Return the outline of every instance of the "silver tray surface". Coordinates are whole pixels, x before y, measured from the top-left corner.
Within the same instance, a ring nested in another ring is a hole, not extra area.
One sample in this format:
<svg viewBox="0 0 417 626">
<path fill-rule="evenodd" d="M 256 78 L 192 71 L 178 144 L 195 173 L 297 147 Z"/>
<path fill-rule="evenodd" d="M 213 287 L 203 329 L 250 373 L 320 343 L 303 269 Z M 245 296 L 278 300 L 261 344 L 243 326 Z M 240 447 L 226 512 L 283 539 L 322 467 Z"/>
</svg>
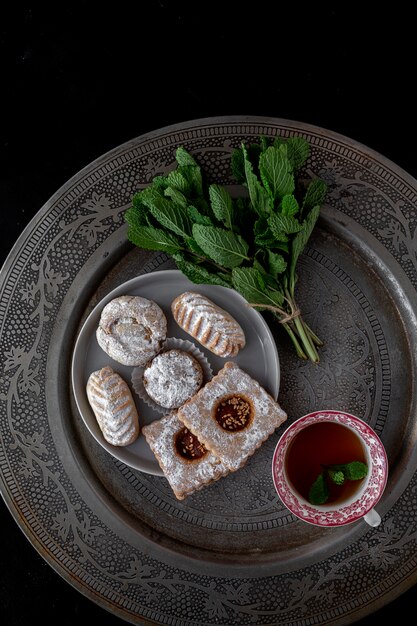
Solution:
<svg viewBox="0 0 417 626">
<path fill-rule="evenodd" d="M 2 368 L 0 379 L 0 490 L 11 512 L 32 544 L 64 579 L 101 606 L 130 622 L 184 625 L 235 624 L 349 624 L 380 607 L 417 581 L 417 474 L 415 385 L 417 324 L 416 181 L 384 157 L 349 139 L 320 128 L 286 120 L 250 117 L 229 117 L 198 120 L 158 130 L 120 146 L 88 166 L 58 191 L 25 229 L 2 269 L 0 309 Z M 269 465 L 280 430 L 268 440 L 241 471 L 179 503 L 163 478 L 133 470 L 108 454 L 91 436 L 77 411 L 70 385 L 70 364 L 76 335 L 91 310 L 111 289 L 140 274 L 175 267 L 167 256 L 133 249 L 127 242 L 123 215 L 133 193 L 173 166 L 175 148 L 182 144 L 193 152 L 216 183 L 233 184 L 228 166 L 230 151 L 242 141 L 278 135 L 303 134 L 311 143 L 312 153 L 303 175 L 324 177 L 329 186 L 328 199 L 313 237 L 300 262 L 298 298 L 308 322 L 326 342 L 318 365 L 298 361 L 282 333 L 271 323 L 279 351 L 281 376 L 279 400 L 291 420 L 316 409 L 337 408 L 359 415 L 376 430 L 387 450 L 391 470 L 386 491 L 377 508 L 383 518 L 381 526 L 372 530 L 362 521 L 341 529 L 319 529 L 300 522 L 285 509 L 274 492 Z"/>
</svg>

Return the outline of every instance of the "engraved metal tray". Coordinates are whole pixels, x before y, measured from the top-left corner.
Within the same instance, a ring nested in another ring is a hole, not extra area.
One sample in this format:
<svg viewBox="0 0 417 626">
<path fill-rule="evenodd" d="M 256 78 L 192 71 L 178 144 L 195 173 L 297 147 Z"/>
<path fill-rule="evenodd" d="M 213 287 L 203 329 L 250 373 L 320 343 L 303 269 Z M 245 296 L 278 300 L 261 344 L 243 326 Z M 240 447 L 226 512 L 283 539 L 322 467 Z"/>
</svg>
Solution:
<svg viewBox="0 0 417 626">
<path fill-rule="evenodd" d="M 326 130 L 286 120 L 250 117 L 229 117 L 198 120 L 162 129 L 124 144 L 91 164 L 62 187 L 33 220 L 16 243 L 2 270 L 0 309 L 2 368 L 0 376 L 0 489 L 10 511 L 33 545 L 62 577 L 95 602 L 129 622 L 184 626 L 349 624 L 378 608 L 417 582 L 417 497 L 416 406 L 417 310 L 416 181 L 388 160 L 363 146 Z M 229 167 L 230 151 L 244 141 L 277 135 L 303 134 L 312 144 L 311 156 L 302 176 L 324 178 L 329 186 L 328 200 L 312 238 L 299 263 L 298 300 L 309 324 L 325 341 L 318 366 L 297 359 L 283 332 L 270 322 L 280 356 L 281 382 L 279 400 L 291 421 L 315 409 L 335 408 L 357 414 L 372 426 L 385 444 L 391 468 L 387 488 L 377 508 L 383 523 L 374 530 L 361 521 L 343 528 L 321 529 L 296 520 L 278 500 L 271 478 L 271 460 L 278 432 L 267 441 L 243 469 L 179 503 L 164 478 L 135 471 L 113 457 L 93 439 L 77 411 L 70 385 L 71 357 L 77 332 L 96 303 L 117 285 L 140 274 L 175 267 L 167 256 L 135 249 L 127 242 L 123 215 L 133 193 L 173 166 L 175 148 L 181 144 L 193 152 L 214 182 L 233 185 Z"/>
</svg>

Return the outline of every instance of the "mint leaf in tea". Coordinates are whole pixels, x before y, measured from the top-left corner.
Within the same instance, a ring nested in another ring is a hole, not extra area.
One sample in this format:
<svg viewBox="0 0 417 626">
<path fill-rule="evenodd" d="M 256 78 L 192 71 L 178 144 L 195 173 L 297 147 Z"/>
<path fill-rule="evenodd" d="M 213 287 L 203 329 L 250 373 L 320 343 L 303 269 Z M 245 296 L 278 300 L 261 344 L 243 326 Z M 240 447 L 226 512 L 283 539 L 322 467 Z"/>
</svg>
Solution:
<svg viewBox="0 0 417 626">
<path fill-rule="evenodd" d="M 289 448 L 286 459 L 286 467 L 287 475 L 294 488 L 300 493 L 302 497 L 314 504 L 341 504 L 352 497 L 360 488 L 362 479 L 366 476 L 368 471 L 364 446 L 356 433 L 349 428 L 341 424 L 329 421 L 313 424 L 303 429 L 297 434 Z"/>
<path fill-rule="evenodd" d="M 308 497 L 309 501 L 313 504 L 323 504 L 328 501 L 329 493 L 329 489 L 326 481 L 324 471 L 317 476 L 317 477 L 310 488 Z"/>
<path fill-rule="evenodd" d="M 336 465 L 326 467 L 324 471 L 320 473 L 310 488 L 308 499 L 311 504 L 317 505 L 327 503 L 329 495 L 328 479 L 332 483 L 339 486 L 343 485 L 347 479 L 353 481 L 360 480 L 366 476 L 368 470 L 366 464 L 358 461 L 354 461 L 346 464 Z"/>
<path fill-rule="evenodd" d="M 359 480 L 363 478 L 367 475 L 368 469 L 366 464 L 358 461 L 353 461 L 353 462 L 346 464 L 343 471 L 347 479 L 352 480 Z"/>
<path fill-rule="evenodd" d="M 337 485 L 341 485 L 344 483 L 345 479 L 345 474 L 342 470 L 338 469 L 331 468 L 327 468 L 327 472 L 329 477 L 331 481 Z"/>
</svg>

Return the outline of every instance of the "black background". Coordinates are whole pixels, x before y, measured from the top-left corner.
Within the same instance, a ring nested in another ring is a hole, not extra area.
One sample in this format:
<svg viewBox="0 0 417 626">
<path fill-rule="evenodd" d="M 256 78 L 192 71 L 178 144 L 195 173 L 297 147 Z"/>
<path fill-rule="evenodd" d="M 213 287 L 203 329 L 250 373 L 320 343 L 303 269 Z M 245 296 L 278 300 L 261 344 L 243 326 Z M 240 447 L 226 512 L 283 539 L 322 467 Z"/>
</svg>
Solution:
<svg viewBox="0 0 417 626">
<path fill-rule="evenodd" d="M 2 263 L 29 220 L 61 185 L 95 158 L 123 142 L 159 127 L 192 119 L 221 115 L 257 115 L 278 117 L 311 123 L 347 135 L 383 154 L 417 178 L 417 124 L 415 118 L 415 39 L 413 15 L 394 6 L 366 16 L 363 5 L 322 3 L 318 6 L 284 8 L 283 3 L 258 1 L 246 6 L 239 2 L 161 2 L 146 0 L 136 3 L 135 11 L 122 3 L 94 6 L 85 2 L 45 8 L 15 3 L 13 9 L 0 9 L 0 100 L 1 104 L 0 163 L 0 259 Z M 46 626 L 73 624 L 79 617 L 89 623 L 94 619 L 107 626 L 125 623 L 85 598 L 59 577 L 33 548 L 0 501 L 0 621 L 11 626 L 24 626 L 40 621 Z M 417 587 L 413 587 L 388 605 L 357 623 L 366 626 L 399 616 L 417 603 Z"/>
</svg>

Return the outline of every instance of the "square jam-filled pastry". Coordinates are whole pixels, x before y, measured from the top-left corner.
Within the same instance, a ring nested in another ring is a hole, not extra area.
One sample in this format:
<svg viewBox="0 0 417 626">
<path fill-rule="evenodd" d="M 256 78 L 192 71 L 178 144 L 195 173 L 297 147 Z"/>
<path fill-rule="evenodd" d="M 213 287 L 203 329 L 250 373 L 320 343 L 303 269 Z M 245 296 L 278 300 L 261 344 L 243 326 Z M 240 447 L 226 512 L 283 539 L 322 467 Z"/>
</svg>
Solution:
<svg viewBox="0 0 417 626">
<path fill-rule="evenodd" d="M 200 443 L 197 438 L 177 417 L 175 411 L 147 425 L 143 426 L 142 431 L 177 499 L 181 500 L 192 493 L 217 480 L 229 473 L 225 465 Z"/>
<path fill-rule="evenodd" d="M 178 410 L 178 417 L 186 427 L 198 436 L 199 441 L 224 463 L 232 472 L 238 470 L 263 442 L 287 419 L 287 415 L 261 385 L 233 362 L 227 362 L 221 371 Z"/>
</svg>

